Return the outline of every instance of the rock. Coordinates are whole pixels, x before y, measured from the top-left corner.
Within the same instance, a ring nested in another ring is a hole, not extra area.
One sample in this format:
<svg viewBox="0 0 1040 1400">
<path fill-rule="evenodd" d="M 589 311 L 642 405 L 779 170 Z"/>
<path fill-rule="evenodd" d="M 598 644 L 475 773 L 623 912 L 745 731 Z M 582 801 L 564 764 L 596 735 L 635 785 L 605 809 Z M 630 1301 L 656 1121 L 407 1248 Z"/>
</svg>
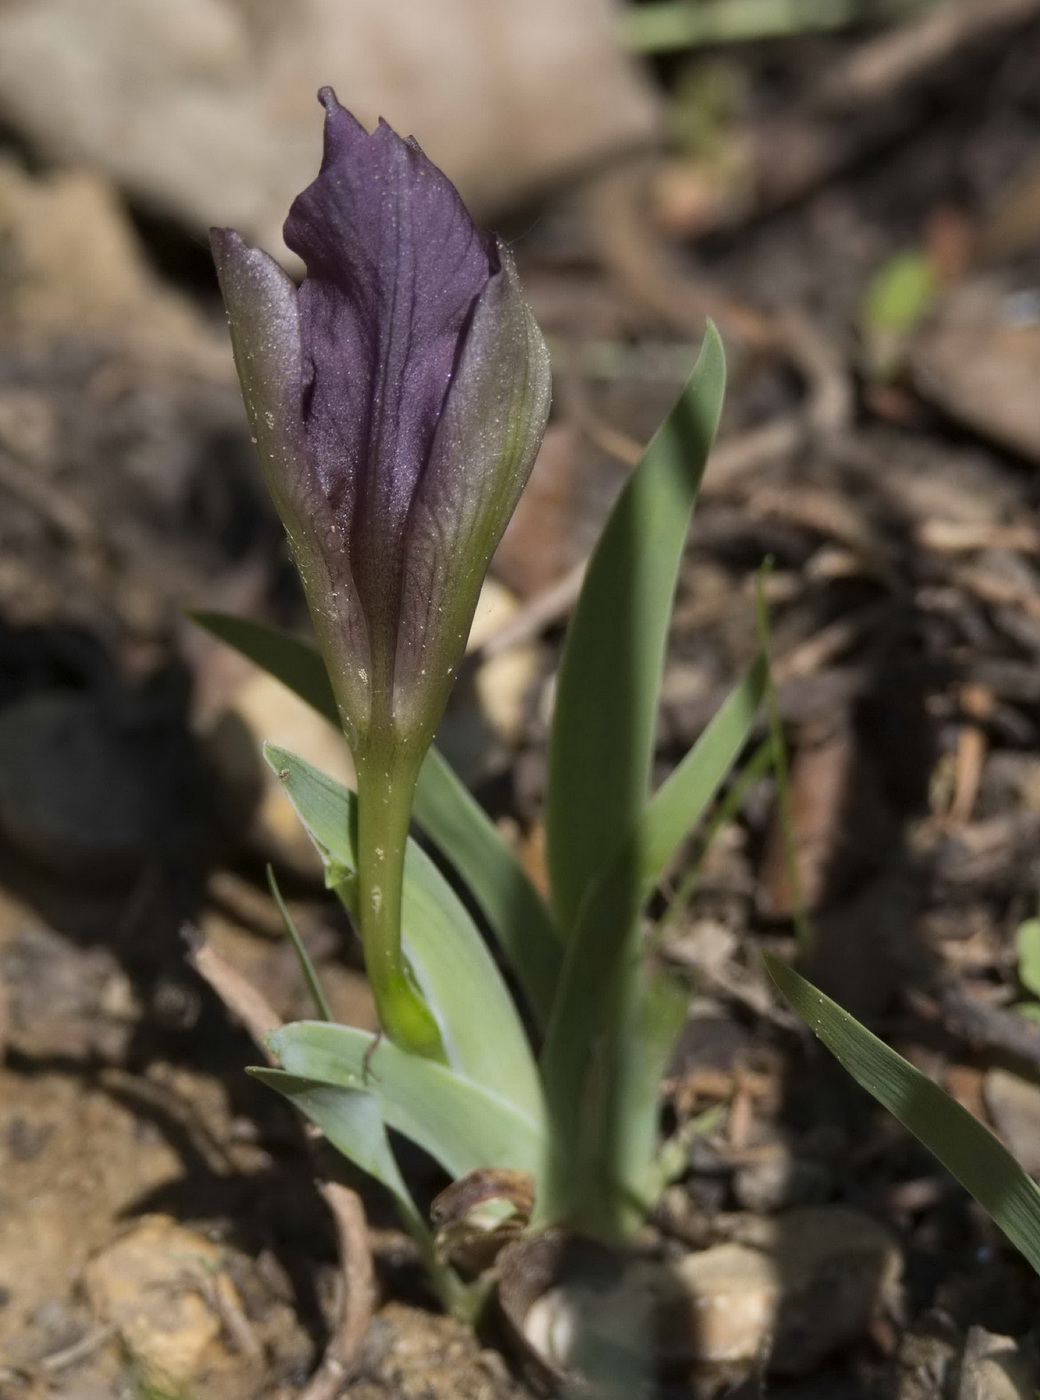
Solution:
<svg viewBox="0 0 1040 1400">
<path fill-rule="evenodd" d="M 1028 1362 L 1014 1339 L 989 1332 L 979 1326 L 972 1326 L 969 1331 L 962 1358 L 960 1379 L 955 1400 L 1033 1400 L 1037 1393 L 1037 1368 Z"/>
<path fill-rule="evenodd" d="M 994 1068 L 986 1072 L 983 1083 L 983 1095 L 988 1112 L 997 1131 L 1026 1172 L 1034 1176 L 1040 1174 L 1040 1087 L 1016 1074 L 1001 1068 Z"/>
<path fill-rule="evenodd" d="M 1040 415 L 1037 411 L 1036 385 L 1040 369 L 1040 303 L 1035 292 L 1019 292 L 990 278 L 979 278 L 953 288 L 913 344 L 910 359 L 915 385 L 955 420 L 1034 461 L 1040 460 Z"/>
<path fill-rule="evenodd" d="M 9 160 L 0 160 L 0 233 L 5 249 L 5 274 L 0 302 L 0 327 L 17 341 L 34 345 L 60 338 L 115 341 L 154 362 L 184 366 L 230 383 L 233 373 L 229 348 L 188 301 L 164 287 L 148 266 L 114 187 L 98 175 L 82 171 L 58 171 L 43 176 L 29 175 Z M 0 416 L 0 436 L 24 458 L 27 454 L 35 466 L 50 454 L 56 434 L 52 407 L 45 399 L 32 403 L 24 390 L 18 404 L 7 402 Z M 0 31 L 9 13 L 0 14 Z"/>
<path fill-rule="evenodd" d="M 369 125 L 382 114 L 403 133 L 413 132 L 480 211 L 498 208 L 653 134 L 658 108 L 647 84 L 621 47 L 612 0 L 526 0 L 445 0 L 433 7 L 423 0 L 301 0 L 184 0 L 173 6 L 149 0 L 93 0 L 87 13 L 80 0 L 9 0 L 0 9 L 0 113 L 48 157 L 105 171 L 142 201 L 180 217 L 199 230 L 228 223 L 275 252 L 281 248 L 281 226 L 291 200 L 317 168 L 321 131 L 314 93 L 326 83 Z"/>
<path fill-rule="evenodd" d="M 772 1219 L 749 1219 L 742 1240 L 733 1240 L 687 1256 L 673 1267 L 689 1302 L 685 1325 L 695 1360 L 705 1363 L 751 1362 L 765 1354 L 770 1371 L 784 1375 L 807 1375 L 829 1356 L 860 1340 L 883 1305 L 891 1301 L 902 1271 L 902 1256 L 892 1235 L 868 1216 L 840 1206 L 798 1207 Z M 679 1347 L 683 1328 L 673 1331 L 673 1347 Z M 673 1317 L 672 1328 L 684 1320 Z"/>
<path fill-rule="evenodd" d="M 669 1349 L 701 1364 L 713 1365 L 755 1361 L 761 1357 L 772 1335 L 782 1290 L 774 1263 L 765 1253 L 737 1243 L 722 1243 L 685 1257 L 675 1269 L 686 1295 L 687 1312 L 675 1315 Z"/>
<path fill-rule="evenodd" d="M 283 787 L 262 756 L 263 743 L 270 742 L 299 756 L 344 785 L 354 786 L 355 776 L 350 753 L 340 732 L 276 679 L 248 663 L 243 663 L 244 678 L 225 711 L 216 719 L 204 741 L 208 758 L 216 771 L 222 794 L 222 822 L 232 839 L 240 839 L 248 830 L 262 849 L 307 873 L 320 874 L 322 864 Z"/>
<path fill-rule="evenodd" d="M 147 1217 L 91 1259 L 83 1275 L 88 1298 L 98 1320 L 116 1327 L 125 1346 L 153 1384 L 184 1384 L 228 1365 L 233 1360 L 222 1345 L 221 1305 L 240 1315 L 242 1309 L 231 1282 L 222 1271 L 221 1249 L 203 1237 L 164 1216 Z"/>
</svg>

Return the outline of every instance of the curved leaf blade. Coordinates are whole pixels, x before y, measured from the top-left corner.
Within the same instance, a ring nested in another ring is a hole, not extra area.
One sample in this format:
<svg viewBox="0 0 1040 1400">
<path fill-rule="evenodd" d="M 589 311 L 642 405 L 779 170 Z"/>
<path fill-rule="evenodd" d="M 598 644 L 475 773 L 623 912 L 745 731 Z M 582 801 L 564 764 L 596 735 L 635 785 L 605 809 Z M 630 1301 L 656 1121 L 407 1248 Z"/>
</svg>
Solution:
<svg viewBox="0 0 1040 1400">
<path fill-rule="evenodd" d="M 370 1094 L 377 1102 L 384 1122 L 424 1148 L 456 1179 L 481 1168 L 507 1167 L 528 1171 L 537 1178 L 543 1165 L 544 1137 L 541 1123 L 519 1112 L 514 1105 L 434 1061 L 407 1054 L 385 1039 L 377 1042 L 370 1033 L 324 1022 L 297 1022 L 277 1030 L 268 1040 L 286 1071 L 316 1081 Z"/>
<path fill-rule="evenodd" d="M 485 813 L 436 748 L 430 748 L 420 773 L 414 804 L 415 819 L 464 880 L 516 974 L 540 1026 L 547 1021 L 561 962 L 560 936 L 547 907 L 518 860 Z M 340 722 L 335 699 L 322 656 L 311 643 L 290 633 L 251 620 L 215 612 L 195 612 L 191 616 L 201 626 L 278 679 L 337 728 Z"/>
<path fill-rule="evenodd" d="M 624 487 L 593 554 L 568 632 L 559 673 L 550 747 L 546 821 L 554 907 L 563 930 L 569 935 L 590 885 L 634 827 L 647 801 L 667 632 L 681 558 L 703 470 L 720 415 L 725 379 L 724 353 L 716 329 L 709 323 L 698 360 L 679 400 Z"/>
<path fill-rule="evenodd" d="M 402 929 L 405 950 L 423 990 L 440 1019 L 450 1061 L 456 1070 L 536 1119 L 541 1114 L 542 1094 L 536 1067 L 524 1030 L 497 966 L 463 904 L 431 860 L 413 840 L 409 842 L 405 865 Z M 355 795 L 298 757 L 268 744 L 264 752 L 322 857 L 334 888 L 355 873 L 354 818 Z"/>
<path fill-rule="evenodd" d="M 856 1081 L 916 1136 L 990 1215 L 1038 1273 L 1040 1269 L 1040 1190 L 1001 1142 L 965 1108 L 801 976 L 770 955 L 764 954 L 768 971 L 781 992 Z"/>
</svg>

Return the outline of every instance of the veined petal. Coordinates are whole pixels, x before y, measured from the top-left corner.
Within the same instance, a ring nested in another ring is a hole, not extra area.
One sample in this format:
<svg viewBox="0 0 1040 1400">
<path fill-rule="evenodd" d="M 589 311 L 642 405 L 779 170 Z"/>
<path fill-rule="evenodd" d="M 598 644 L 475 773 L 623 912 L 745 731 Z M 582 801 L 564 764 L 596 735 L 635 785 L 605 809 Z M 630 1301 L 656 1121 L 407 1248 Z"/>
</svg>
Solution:
<svg viewBox="0 0 1040 1400">
<path fill-rule="evenodd" d="M 261 250 L 249 247 L 235 230 L 212 229 L 211 245 L 230 327 L 233 351 L 254 440 L 271 496 L 284 525 L 303 583 L 318 636 L 327 655 L 336 656 L 343 681 L 338 692 L 350 711 L 350 725 L 353 730 L 368 710 L 367 670 L 368 634 L 351 575 L 349 546 L 343 522 L 335 516 L 323 491 L 307 438 L 303 412 L 305 388 L 298 295 L 293 282 L 275 260 Z"/>
<path fill-rule="evenodd" d="M 286 243 L 306 261 L 308 275 L 298 294 L 303 355 L 305 430 L 324 494 L 350 539 L 352 571 L 373 642 L 374 686 L 383 687 L 389 704 L 402 599 L 409 511 L 428 461 L 464 332 L 476 302 L 494 272 L 489 243 L 474 227 L 455 189 L 412 140 L 402 140 L 383 122 L 370 134 L 324 89 L 320 96 L 326 111 L 324 157 L 318 177 L 295 201 L 285 227 Z"/>
<path fill-rule="evenodd" d="M 547 420 L 552 392 L 548 351 L 522 290 L 511 255 L 502 244 L 498 249 L 500 268 L 477 302 L 427 465 L 415 496 L 408 527 L 408 556 L 396 668 L 398 717 L 413 721 L 421 714 L 440 713 L 454 679 L 454 666 L 462 655 L 486 569 L 530 474 Z"/>
</svg>

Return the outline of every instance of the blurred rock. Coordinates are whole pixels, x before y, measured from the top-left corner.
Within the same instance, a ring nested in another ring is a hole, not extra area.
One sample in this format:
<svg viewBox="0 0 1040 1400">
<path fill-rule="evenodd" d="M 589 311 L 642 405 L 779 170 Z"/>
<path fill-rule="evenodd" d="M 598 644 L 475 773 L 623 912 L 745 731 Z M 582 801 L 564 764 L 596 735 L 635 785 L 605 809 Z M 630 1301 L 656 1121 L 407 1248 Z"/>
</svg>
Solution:
<svg viewBox="0 0 1040 1400">
<path fill-rule="evenodd" d="M 911 346 L 910 361 L 915 384 L 924 395 L 938 404 L 951 418 L 1023 456 L 1040 462 L 1040 414 L 1037 410 L 1036 384 L 1040 378 L 1040 290 L 1016 290 L 987 277 L 965 283 L 951 291 Z"/>
<path fill-rule="evenodd" d="M 217 718 L 205 740 L 206 751 L 220 783 L 222 826 L 234 844 L 252 840 L 270 857 L 276 857 L 303 872 L 320 875 L 322 864 L 284 789 L 262 756 L 263 743 L 270 742 L 299 756 L 339 782 L 352 787 L 356 781 L 350 753 L 340 732 L 276 679 L 246 662 L 244 679 L 225 711 Z"/>
<path fill-rule="evenodd" d="M 808 1375 L 829 1356 L 863 1339 L 875 1315 L 891 1300 L 902 1271 L 901 1254 L 892 1234 L 863 1213 L 837 1206 L 795 1208 L 771 1220 L 749 1219 L 744 1240 L 733 1240 L 685 1257 L 674 1269 L 688 1295 L 693 1312 L 685 1324 L 696 1356 L 705 1363 L 750 1362 L 767 1355 L 769 1370 L 782 1375 Z"/>
<path fill-rule="evenodd" d="M 575 169 L 651 137 L 657 110 L 649 89 L 620 48 L 612 0 L 444 0 L 436 6 L 413 0 L 184 0 L 173 6 L 146 0 L 13 0 L 0 7 L 0 113 L 46 156 L 101 168 L 138 197 L 202 230 L 214 223 L 233 225 L 274 252 L 281 248 L 280 228 L 290 202 L 316 167 L 320 141 L 316 89 L 332 83 L 342 101 L 368 124 L 382 114 L 402 133 L 414 132 L 479 213 L 501 208 Z"/>
<path fill-rule="evenodd" d="M 539 674 L 538 647 L 532 643 L 520 643 L 483 659 L 473 655 L 519 612 L 519 603 L 512 593 L 491 576 L 484 581 L 467 644 L 468 661 L 463 667 L 436 736 L 436 743 L 465 782 L 474 784 L 503 759 L 505 752 L 521 738 L 524 727 L 526 699 Z"/>
<path fill-rule="evenodd" d="M 180 1384 L 197 1380 L 202 1375 L 230 1368 L 235 1360 L 222 1344 L 222 1311 L 242 1312 L 234 1287 L 223 1271 L 220 1249 L 201 1235 L 180 1226 L 166 1216 L 148 1216 L 90 1260 L 83 1276 L 89 1300 L 98 1320 L 115 1326 L 128 1352 L 145 1371 L 146 1380 L 153 1385 Z"/>
<path fill-rule="evenodd" d="M 979 1326 L 972 1326 L 969 1332 L 962 1359 L 960 1380 L 955 1400 L 1033 1400 L 1037 1393 L 1038 1376 L 1035 1365 L 1029 1363 L 1015 1339 L 989 1332 Z"/>
<path fill-rule="evenodd" d="M 147 266 L 128 219 L 110 182 L 85 171 L 60 171 L 32 177 L 8 160 L 0 160 L 0 236 L 4 249 L 4 276 L 0 283 L 0 329 L 17 342 L 38 345 L 57 338 L 113 341 L 166 365 L 185 363 L 204 374 L 230 381 L 233 373 L 229 348 L 187 301 L 165 288 Z M 56 432 L 47 400 L 29 401 L 24 390 L 15 403 L 5 402 L 0 418 L 0 439 L 20 456 L 45 461 L 51 454 Z M 10 11 L 0 12 L 0 35 Z"/>
<path fill-rule="evenodd" d="M 757 1213 L 767 1213 L 786 1207 L 824 1202 L 833 1192 L 835 1185 L 832 1173 L 820 1162 L 793 1156 L 787 1147 L 778 1146 L 762 1159 L 742 1166 L 734 1173 L 732 1185 L 735 1197 L 742 1208 Z"/>
<path fill-rule="evenodd" d="M 996 1130 L 1026 1172 L 1033 1176 L 1040 1175 L 1040 1086 L 1002 1068 L 994 1068 L 986 1072 L 983 1084 L 983 1092 L 986 1108 Z"/>
</svg>

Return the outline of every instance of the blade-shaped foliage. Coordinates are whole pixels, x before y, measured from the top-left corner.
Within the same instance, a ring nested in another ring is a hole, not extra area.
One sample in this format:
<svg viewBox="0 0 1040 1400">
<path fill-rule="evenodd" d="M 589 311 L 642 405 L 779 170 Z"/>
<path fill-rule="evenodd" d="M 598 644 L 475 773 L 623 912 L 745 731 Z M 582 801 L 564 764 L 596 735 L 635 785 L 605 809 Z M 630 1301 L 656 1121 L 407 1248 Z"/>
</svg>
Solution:
<svg viewBox="0 0 1040 1400">
<path fill-rule="evenodd" d="M 250 1068 L 249 1073 L 287 1098 L 306 1118 L 320 1128 L 329 1142 L 349 1160 L 390 1191 L 404 1224 L 417 1245 L 435 1289 L 444 1306 L 461 1317 L 472 1318 L 480 1299 L 439 1257 L 431 1235 L 401 1175 L 388 1140 L 376 1096 L 358 1088 L 346 1088 L 318 1082 L 277 1069 Z"/>
<path fill-rule="evenodd" d="M 543 1076 L 558 1135 L 570 1144 L 559 1158 L 567 1177 L 588 1152 L 613 1162 L 614 1179 L 630 1183 L 629 1162 L 637 1176 L 642 1176 L 656 1120 L 656 1095 L 639 1095 L 629 1086 L 648 1082 L 641 1065 L 648 1026 L 640 1003 L 640 911 L 682 840 L 704 814 L 750 735 L 769 674 L 764 656 L 759 656 L 686 756 L 651 799 L 630 834 L 591 885 L 567 946 L 561 985 L 542 1056 Z M 568 1201 L 578 1198 L 579 1182 L 558 1176 L 553 1187 Z M 642 1145 L 626 1144 L 619 1123 L 631 1123 L 630 1135 Z M 591 1082 L 611 1085 L 612 1101 L 605 1088 L 592 1095 Z M 637 1124 L 631 1114 L 641 1102 L 644 1122 Z M 570 1104 L 582 1104 L 580 1116 L 569 1109 Z"/>
<path fill-rule="evenodd" d="M 420 772 L 414 807 L 415 819 L 461 875 L 513 969 L 541 1025 L 547 1020 L 561 959 L 560 937 L 547 907 L 508 845 L 436 748 L 431 748 Z M 340 723 L 336 704 L 322 656 L 312 644 L 290 633 L 257 622 L 215 612 L 199 612 L 192 615 L 197 623 L 271 674 L 336 726 Z"/>
<path fill-rule="evenodd" d="M 518 980 L 538 1024 L 543 1027 L 548 1020 L 562 962 L 562 939 L 548 908 L 521 865 L 492 823 L 437 749 L 430 748 L 420 772 L 414 812 L 417 821 L 460 874 Z"/>
<path fill-rule="evenodd" d="M 406 860 L 402 923 L 405 949 L 422 988 L 438 1015 L 451 1065 L 464 1076 L 514 1104 L 521 1111 L 537 1119 L 541 1111 L 541 1092 L 535 1063 L 522 1026 L 498 968 L 470 916 L 440 871 L 416 843 L 410 840 Z M 268 744 L 264 752 L 326 864 L 332 884 L 339 885 L 356 871 L 354 794 L 294 755 Z"/>
<path fill-rule="evenodd" d="M 801 976 L 775 958 L 765 954 L 768 971 L 782 993 L 854 1079 L 916 1136 L 979 1203 L 1040 1274 L 1040 1189 L 993 1134 L 956 1101 Z"/>
<path fill-rule="evenodd" d="M 311 1121 L 317 1124 L 336 1148 L 353 1163 L 384 1186 L 407 1213 L 418 1214 L 390 1147 L 378 1099 L 359 1084 L 347 1088 L 331 1086 L 306 1076 L 280 1069 L 252 1066 L 247 1073 L 285 1096 Z"/>
<path fill-rule="evenodd" d="M 313 962 L 293 921 L 283 899 L 272 867 L 268 864 L 267 871 L 268 886 L 294 950 L 302 973 L 321 1019 L 330 1022 L 334 1020 Z"/>
<path fill-rule="evenodd" d="M 287 1072 L 350 1089 L 365 1089 L 377 1100 L 385 1123 L 419 1144 L 456 1179 L 481 1168 L 509 1167 L 539 1175 L 543 1166 L 544 1140 L 542 1123 L 520 1113 L 515 1106 L 436 1062 L 407 1054 L 385 1038 L 376 1045 L 373 1035 L 353 1028 L 321 1022 L 300 1022 L 281 1028 L 268 1041 Z"/>
<path fill-rule="evenodd" d="M 559 674 L 550 749 L 546 821 L 554 906 L 564 930 L 569 934 L 589 887 L 631 832 L 647 800 L 665 647 L 678 570 L 703 469 L 720 414 L 725 378 L 724 353 L 716 330 L 709 324 L 698 361 L 678 402 L 624 487 L 589 563 L 581 594 L 568 630 Z"/>
</svg>

